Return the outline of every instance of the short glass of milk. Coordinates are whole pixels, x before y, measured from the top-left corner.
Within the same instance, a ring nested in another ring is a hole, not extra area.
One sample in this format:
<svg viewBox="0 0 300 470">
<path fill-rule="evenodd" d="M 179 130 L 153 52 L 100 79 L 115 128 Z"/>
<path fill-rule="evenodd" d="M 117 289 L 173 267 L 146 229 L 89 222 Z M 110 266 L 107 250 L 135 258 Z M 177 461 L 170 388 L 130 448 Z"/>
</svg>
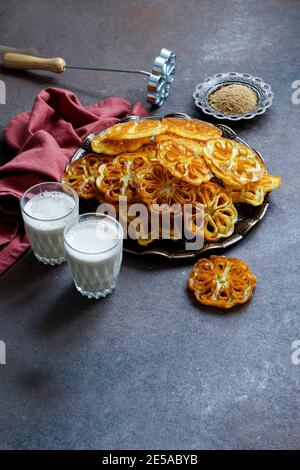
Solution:
<svg viewBox="0 0 300 470">
<path fill-rule="evenodd" d="M 83 295 L 88 297 L 97 299 L 105 297 L 114 290 L 121 265 L 122 260 L 123 238 L 123 230 L 121 224 L 115 219 L 110 216 L 100 213 L 87 213 L 74 218 L 64 229 L 64 239 L 67 262 L 71 270 L 75 285 L 78 291 Z"/>
<path fill-rule="evenodd" d="M 68 222 L 79 213 L 79 200 L 78 196 L 74 190 L 63 183 L 53 182 L 44 182 L 36 185 L 28 189 L 23 195 L 21 199 L 21 209 L 25 227 L 31 246 L 35 255 L 40 262 L 50 265 L 58 265 L 65 261 L 65 254 L 63 234 L 64 229 Z"/>
</svg>

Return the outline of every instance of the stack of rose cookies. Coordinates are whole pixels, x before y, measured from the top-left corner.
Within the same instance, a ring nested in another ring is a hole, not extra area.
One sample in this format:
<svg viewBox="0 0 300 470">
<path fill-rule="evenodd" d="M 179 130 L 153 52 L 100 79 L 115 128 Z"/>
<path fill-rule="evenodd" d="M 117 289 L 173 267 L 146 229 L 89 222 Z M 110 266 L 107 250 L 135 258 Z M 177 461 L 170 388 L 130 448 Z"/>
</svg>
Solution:
<svg viewBox="0 0 300 470">
<path fill-rule="evenodd" d="M 113 205 L 118 213 L 118 206 L 121 199 L 125 197 L 129 208 L 132 204 L 141 203 L 150 211 L 158 207 L 184 206 L 188 204 L 196 208 L 201 204 L 204 211 L 204 224 L 201 228 L 205 241 L 212 242 L 231 236 L 238 217 L 236 205 L 240 203 L 256 206 L 262 204 L 266 194 L 281 185 L 281 177 L 268 174 L 265 165 L 257 153 L 247 146 L 238 142 L 221 136 L 221 130 L 211 124 L 199 120 L 176 118 L 164 118 L 160 120 L 146 119 L 117 124 L 95 136 L 92 141 L 93 152 L 69 164 L 63 176 L 62 181 L 74 188 L 80 197 L 86 199 L 93 199 Z M 211 260 L 200 260 L 195 266 L 190 278 L 189 285 L 200 302 L 225 308 L 244 302 L 250 298 L 255 284 L 255 278 L 244 263 L 233 258 L 211 257 Z M 137 243 L 144 245 L 152 242 L 151 231 L 143 234 L 141 230 Z M 198 227 L 191 217 L 189 229 L 196 232 Z M 167 238 L 177 239 L 175 232 Z M 165 238 L 162 229 L 159 237 Z"/>
</svg>

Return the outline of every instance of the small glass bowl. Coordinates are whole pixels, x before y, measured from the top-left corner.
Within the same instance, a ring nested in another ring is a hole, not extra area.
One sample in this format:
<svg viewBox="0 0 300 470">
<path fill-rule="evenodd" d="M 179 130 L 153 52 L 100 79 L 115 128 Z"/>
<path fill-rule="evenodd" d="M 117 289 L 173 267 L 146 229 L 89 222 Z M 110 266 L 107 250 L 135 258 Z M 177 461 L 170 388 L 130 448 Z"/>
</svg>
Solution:
<svg viewBox="0 0 300 470">
<path fill-rule="evenodd" d="M 201 109 L 204 113 L 212 116 L 218 119 L 236 121 L 244 119 L 251 119 L 258 115 L 262 114 L 271 106 L 274 95 L 271 89 L 271 87 L 260 78 L 244 73 L 228 72 L 230 73 L 219 73 L 213 76 L 207 78 L 201 83 L 197 85 L 193 94 L 196 106 Z M 210 94 L 225 85 L 236 84 L 236 83 L 245 85 L 254 90 L 258 97 L 258 103 L 256 107 L 248 113 L 236 115 L 232 115 L 224 114 L 211 107 L 208 101 Z"/>
</svg>

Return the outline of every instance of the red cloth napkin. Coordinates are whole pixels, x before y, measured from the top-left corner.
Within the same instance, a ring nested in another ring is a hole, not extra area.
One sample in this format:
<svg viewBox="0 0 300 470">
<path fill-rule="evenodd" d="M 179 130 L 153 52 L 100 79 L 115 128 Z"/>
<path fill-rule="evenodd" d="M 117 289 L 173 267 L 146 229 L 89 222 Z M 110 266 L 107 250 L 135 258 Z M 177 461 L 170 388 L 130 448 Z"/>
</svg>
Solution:
<svg viewBox="0 0 300 470">
<path fill-rule="evenodd" d="M 90 133 L 99 131 L 116 123 L 121 119 L 129 115 L 145 116 L 147 113 L 142 104 L 138 103 L 132 107 L 128 101 L 120 97 L 112 97 L 89 106 L 83 106 L 75 95 L 67 90 L 56 88 L 47 88 L 37 96 L 31 111 L 20 114 L 11 120 L 4 132 L 4 137 L 8 145 L 17 151 L 18 155 L 12 160 L 0 168 L 0 274 L 13 264 L 29 246 L 20 214 L 19 201 L 24 191 L 33 185 L 45 181 L 60 181 L 65 166 L 72 154 L 80 144 L 83 138 Z"/>
</svg>

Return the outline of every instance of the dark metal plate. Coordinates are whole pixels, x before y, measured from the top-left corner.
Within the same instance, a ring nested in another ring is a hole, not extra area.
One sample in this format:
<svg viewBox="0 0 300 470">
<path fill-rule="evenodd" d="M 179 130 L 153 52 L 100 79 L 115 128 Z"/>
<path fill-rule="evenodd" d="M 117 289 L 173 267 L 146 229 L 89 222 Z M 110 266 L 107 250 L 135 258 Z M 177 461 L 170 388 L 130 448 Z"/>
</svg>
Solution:
<svg viewBox="0 0 300 470">
<path fill-rule="evenodd" d="M 261 221 L 268 209 L 271 193 L 267 193 L 264 200 L 263 204 L 259 206 L 253 206 L 245 204 L 236 205 L 238 212 L 238 220 L 235 225 L 235 229 L 233 233 L 230 237 L 214 242 L 205 242 L 203 247 L 199 250 L 185 250 L 185 240 L 176 241 L 164 240 L 158 240 L 145 247 L 139 245 L 136 241 L 128 239 L 124 241 L 124 251 L 130 253 L 137 255 L 156 255 L 166 257 L 172 259 L 179 259 L 199 257 L 212 251 L 225 249 L 237 243 L 245 237 L 249 231 Z M 84 139 L 81 145 L 73 155 L 70 162 L 80 158 L 91 151 L 91 141 L 96 134 L 91 134 Z M 222 130 L 222 136 L 242 143 L 252 148 L 247 143 L 237 136 L 235 132 L 228 126 L 221 124 L 215 126 Z M 160 119 L 164 116 L 159 116 L 143 118 L 133 116 L 120 122 L 126 122 L 130 120 L 156 119 Z M 172 113 L 164 117 L 180 117 L 184 119 L 190 119 L 190 116 L 182 113 Z M 256 149 L 255 151 L 259 156 L 264 162 L 262 155 Z"/>
</svg>

